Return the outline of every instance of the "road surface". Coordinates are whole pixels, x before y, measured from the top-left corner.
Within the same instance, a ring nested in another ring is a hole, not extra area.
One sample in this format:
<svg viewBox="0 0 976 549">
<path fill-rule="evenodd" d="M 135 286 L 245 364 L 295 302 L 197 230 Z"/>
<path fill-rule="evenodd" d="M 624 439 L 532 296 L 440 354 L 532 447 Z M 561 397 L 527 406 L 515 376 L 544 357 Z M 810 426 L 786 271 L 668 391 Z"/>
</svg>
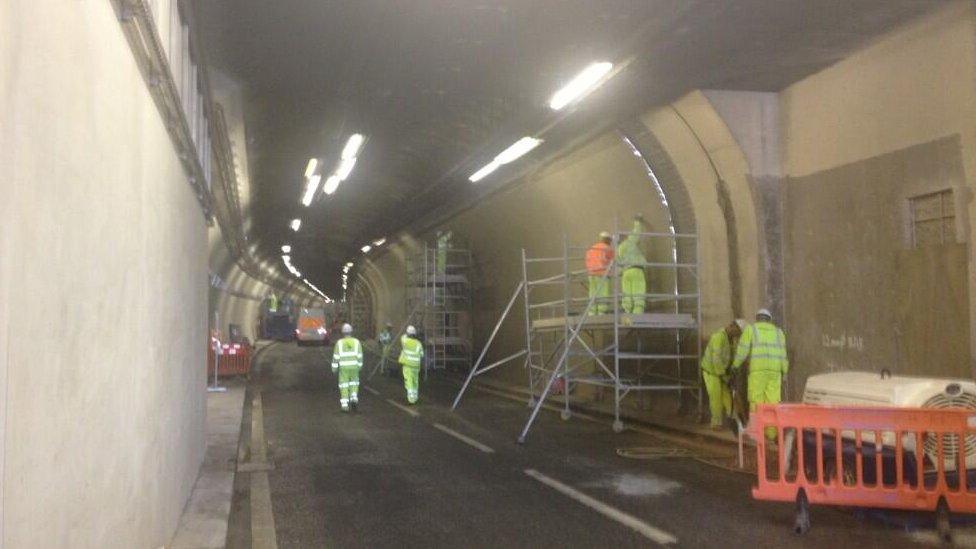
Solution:
<svg viewBox="0 0 976 549">
<path fill-rule="evenodd" d="M 631 460 L 617 456 L 617 447 L 660 445 L 660 441 L 632 431 L 614 435 L 606 423 L 577 419 L 564 423 L 556 413 L 544 411 L 523 446 L 514 441 L 529 412 L 523 403 L 471 390 L 456 414 L 448 409 L 458 387 L 455 378 L 435 376 L 421 387 L 421 403 L 408 408 L 401 383 L 378 375 L 360 391 L 360 410 L 353 414 L 340 413 L 336 381 L 325 358 L 331 349 L 297 347 L 292 344 L 275 344 L 259 355 L 250 393 L 260 390 L 263 403 L 264 428 L 274 469 L 268 473 L 275 531 L 278 547 L 629 547 L 663 545 L 683 547 L 748 546 L 781 547 L 886 547 L 911 545 L 915 540 L 903 529 L 838 509 L 814 508 L 812 530 L 803 538 L 792 534 L 793 505 L 752 501 L 749 492 L 752 477 L 686 459 Z M 247 483 L 239 481 L 231 522 L 230 547 L 250 546 Z"/>
</svg>

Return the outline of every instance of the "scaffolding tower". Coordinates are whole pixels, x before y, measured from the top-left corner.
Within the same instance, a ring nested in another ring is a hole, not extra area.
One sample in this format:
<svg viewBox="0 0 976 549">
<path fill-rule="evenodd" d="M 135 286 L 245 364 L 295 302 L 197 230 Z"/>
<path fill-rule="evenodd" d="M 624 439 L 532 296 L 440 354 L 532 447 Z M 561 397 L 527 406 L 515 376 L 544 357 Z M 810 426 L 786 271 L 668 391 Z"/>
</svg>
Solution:
<svg viewBox="0 0 976 549">
<path fill-rule="evenodd" d="M 701 351 L 701 310 L 697 235 L 689 234 L 614 231 L 611 246 L 617 258 L 618 244 L 629 235 L 636 235 L 657 254 L 642 265 L 627 265 L 645 270 L 649 290 L 641 296 L 623 295 L 620 275 L 622 270 L 614 260 L 599 280 L 610 287 L 609 297 L 588 293 L 590 274 L 585 267 L 585 254 L 590 246 L 573 246 L 564 238 L 561 255 L 552 257 L 533 257 L 522 251 L 522 280 L 514 292 L 454 402 L 455 408 L 473 378 L 499 366 L 523 357 L 528 379 L 532 411 L 517 440 L 523 443 L 543 403 L 554 393 L 563 393 L 562 419 L 570 419 L 570 396 L 581 384 L 612 389 L 615 433 L 624 429 L 620 418 L 621 402 L 634 391 L 667 391 L 696 399 L 700 416 L 702 401 L 702 389 L 698 370 Z M 521 295 L 523 301 L 526 343 L 522 350 L 485 366 L 481 365 L 500 328 Z M 645 303 L 645 307 L 627 307 L 635 298 Z"/>
<path fill-rule="evenodd" d="M 353 284 L 349 298 L 347 301 L 347 318 L 360 336 L 367 339 L 372 337 L 376 333 L 372 311 L 373 310 L 371 294 L 365 283 L 358 281 Z"/>
<path fill-rule="evenodd" d="M 425 370 L 451 369 L 462 370 L 471 364 L 472 350 L 470 321 L 471 301 L 471 289 L 469 277 L 471 264 L 471 251 L 447 246 L 425 247 L 410 258 L 407 264 L 407 310 L 414 312 L 410 315 L 416 320 L 425 349 Z"/>
</svg>

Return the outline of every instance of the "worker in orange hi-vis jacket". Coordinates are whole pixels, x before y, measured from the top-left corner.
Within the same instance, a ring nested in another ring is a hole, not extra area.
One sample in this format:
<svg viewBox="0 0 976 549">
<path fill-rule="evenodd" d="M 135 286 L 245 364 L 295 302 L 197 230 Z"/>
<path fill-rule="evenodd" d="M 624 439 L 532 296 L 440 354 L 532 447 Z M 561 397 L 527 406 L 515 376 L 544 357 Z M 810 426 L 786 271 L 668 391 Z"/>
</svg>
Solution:
<svg viewBox="0 0 976 549">
<path fill-rule="evenodd" d="M 599 234 L 599 241 L 592 245 L 586 252 L 585 261 L 587 271 L 589 278 L 589 297 L 595 301 L 588 314 L 606 314 L 611 309 L 608 300 L 610 293 L 610 281 L 606 274 L 614 257 L 614 252 L 612 248 L 612 238 L 610 232 L 604 231 Z"/>
</svg>

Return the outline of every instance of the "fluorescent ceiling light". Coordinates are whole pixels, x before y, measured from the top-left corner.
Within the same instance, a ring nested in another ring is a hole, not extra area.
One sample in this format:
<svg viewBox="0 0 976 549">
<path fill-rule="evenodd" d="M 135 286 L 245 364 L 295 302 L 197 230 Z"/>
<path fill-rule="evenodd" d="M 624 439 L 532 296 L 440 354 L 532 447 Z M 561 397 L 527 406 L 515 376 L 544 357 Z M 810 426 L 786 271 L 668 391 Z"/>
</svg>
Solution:
<svg viewBox="0 0 976 549">
<path fill-rule="evenodd" d="M 551 96 L 549 104 L 550 108 L 554 110 L 560 110 L 570 103 L 585 96 L 599 85 L 601 81 L 613 67 L 613 64 L 609 62 L 596 62 L 587 67 L 562 88 Z"/>
<path fill-rule="evenodd" d="M 287 264 L 289 264 L 291 256 L 286 254 L 281 256 L 283 261 Z"/>
<path fill-rule="evenodd" d="M 517 159 L 526 154 L 541 144 L 542 140 L 531 137 L 523 137 L 495 157 L 495 162 L 502 164 L 507 164 Z"/>
<path fill-rule="evenodd" d="M 477 182 L 493 172 L 502 165 L 512 162 L 531 151 L 542 143 L 541 139 L 526 136 L 520 139 L 497 155 L 492 161 L 468 177 L 470 182 Z"/>
<path fill-rule="evenodd" d="M 354 263 L 352 262 L 347 262 L 344 266 L 350 268 L 354 266 Z"/>
<path fill-rule="evenodd" d="M 494 160 L 483 167 L 470 176 L 469 177 L 469 181 L 473 182 L 477 182 L 489 175 L 493 172 L 501 165 Z"/>
<path fill-rule="evenodd" d="M 301 219 L 296 218 L 291 221 L 290 226 L 293 231 L 297 232 L 300 228 L 302 223 Z"/>
<path fill-rule="evenodd" d="M 339 179 L 343 181 L 347 179 L 351 173 L 356 163 L 357 159 L 356 157 L 351 157 L 353 158 L 344 159 L 341 161 L 339 166 L 335 174 Z"/>
<path fill-rule="evenodd" d="M 305 207 L 309 206 L 319 186 L 321 179 L 321 175 L 314 175 L 309 178 L 306 186 L 305 193 L 302 199 L 302 203 Z"/>
<path fill-rule="evenodd" d="M 338 175 L 330 175 L 327 179 L 325 184 L 323 190 L 325 194 L 330 195 L 334 193 L 337 189 L 342 180 L 340 179 Z"/>
<path fill-rule="evenodd" d="M 377 247 L 381 246 L 386 243 L 386 239 L 385 237 L 373 241 L 373 246 Z"/>
<path fill-rule="evenodd" d="M 346 160 L 356 158 L 365 140 L 364 136 L 357 133 L 350 136 L 341 153 L 341 159 Z"/>
<path fill-rule="evenodd" d="M 361 249 L 361 251 L 365 254 L 369 252 L 372 248 L 370 245 L 364 245 Z"/>
<path fill-rule="evenodd" d="M 291 247 L 290 245 L 284 245 L 281 247 L 281 251 L 285 253 L 290 253 L 292 248 Z"/>
<path fill-rule="evenodd" d="M 305 172 L 304 177 L 309 178 L 313 175 L 318 164 L 318 160 L 315 158 L 311 158 L 308 162 Z"/>
</svg>

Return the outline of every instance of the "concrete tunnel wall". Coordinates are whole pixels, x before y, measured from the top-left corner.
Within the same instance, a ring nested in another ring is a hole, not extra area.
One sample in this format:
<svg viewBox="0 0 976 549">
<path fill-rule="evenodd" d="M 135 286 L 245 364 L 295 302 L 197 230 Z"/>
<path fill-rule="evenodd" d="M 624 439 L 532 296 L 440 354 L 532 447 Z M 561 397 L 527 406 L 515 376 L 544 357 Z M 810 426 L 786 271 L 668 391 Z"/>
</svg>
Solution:
<svg viewBox="0 0 976 549">
<path fill-rule="evenodd" d="M 16 0 L 0 3 L 0 164 L 5 168 L 0 183 L 0 353 L 2 492 L 2 545 L 8 547 L 158 547 L 168 542 L 193 485 L 204 453 L 205 365 L 207 322 L 207 245 L 205 220 L 109 2 L 67 2 L 51 0 Z"/>
<path fill-rule="evenodd" d="M 67 3 L 50 0 L 17 1 L 0 3 L 0 159 L 5 169 L 0 186 L 0 382 L 0 547 L 159 547 L 169 542 L 196 478 L 204 454 L 205 376 L 208 323 L 217 309 L 224 325 L 238 322 L 253 339 L 260 298 L 270 290 L 264 283 L 249 278 L 230 258 L 218 228 L 209 229 L 163 123 L 128 46 L 110 2 Z M 289 279 L 296 302 L 309 301 L 309 293 Z M 240 129 L 239 113 L 240 109 L 227 109 L 230 127 Z M 213 273 L 227 283 L 218 291 L 207 282 Z"/>
<path fill-rule="evenodd" d="M 971 245 L 972 174 L 976 172 L 976 130 L 971 123 L 976 113 L 976 17 L 971 3 L 957 2 L 892 33 L 842 61 L 777 93 L 697 91 L 620 126 L 641 150 L 664 187 L 678 230 L 698 230 L 702 241 L 702 292 L 705 334 L 739 315 L 750 318 L 758 306 L 769 306 L 787 331 L 793 368 L 788 380 L 788 397 L 798 398 L 809 374 L 840 369 L 878 370 L 883 367 L 906 374 L 971 377 L 972 307 Z M 589 242 L 597 229 L 630 216 L 635 205 L 656 202 L 652 189 L 615 138 L 606 134 L 442 224 L 437 230 L 451 230 L 472 248 L 476 265 L 475 346 L 478 351 L 519 279 L 519 248 L 549 252 L 558 249 L 564 230 L 576 242 Z M 956 244 L 914 251 L 906 237 L 908 197 L 946 187 L 956 190 Z M 373 297 L 376 315 L 398 321 L 405 316 L 403 289 L 406 258 L 421 240 L 433 241 L 433 234 L 403 236 L 386 251 L 366 259 L 359 268 L 382 293 Z M 500 358 L 524 346 L 518 310 L 488 359 Z M 518 383 L 525 382 L 521 368 L 507 368 L 496 374 Z"/>
<path fill-rule="evenodd" d="M 629 229 L 633 214 L 641 211 L 655 232 L 668 232 L 669 214 L 644 166 L 618 132 L 612 130 L 460 214 L 437 229 L 453 231 L 456 245 L 472 249 L 475 265 L 473 275 L 475 348 L 480 349 L 521 277 L 521 248 L 535 256 L 560 256 L 564 234 L 575 246 L 589 246 L 600 230 L 613 228 L 616 219 L 622 229 Z M 684 224 L 675 219 L 678 232 L 694 232 L 697 224 L 701 230 L 703 321 L 706 330 L 718 329 L 732 318 L 731 278 L 728 268 L 728 230 L 718 201 L 715 171 L 694 172 L 694 165 L 707 162 L 708 146 L 703 147 L 691 129 L 697 123 L 714 123 L 718 116 L 701 114 L 691 122 L 683 122 L 669 110 L 647 114 L 648 124 L 637 121 L 638 129 L 626 125 L 624 130 L 651 164 L 674 209 L 685 208 Z M 392 244 L 384 253 L 360 261 L 359 270 L 372 281 L 370 287 L 388 289 L 373 299 L 378 320 L 391 319 L 398 324 L 406 315 L 404 289 L 407 258 L 425 241 L 433 242 L 433 233 L 419 237 L 405 236 Z M 740 224 L 754 223 L 752 227 L 740 228 L 742 246 L 732 251 L 741 257 L 739 263 L 751 276 L 736 276 L 743 302 L 754 308 L 758 300 L 756 286 L 741 282 L 757 279 L 754 215 L 750 208 L 739 214 Z M 503 327 L 489 360 L 505 356 L 524 346 L 524 323 L 520 305 Z M 741 155 L 728 155 L 715 161 L 724 178 L 744 182 L 745 164 Z M 649 257 L 664 260 L 670 255 L 670 243 L 662 240 L 643 245 Z M 674 283 L 669 273 L 651 273 L 649 287 L 668 292 Z M 512 382 L 524 383 L 525 375 L 520 367 L 501 368 L 497 374 Z M 693 111 L 708 103 L 700 93 L 683 98 L 681 108 Z M 713 148 L 736 147 L 727 130 L 710 144 Z M 669 191 L 679 188 L 692 197 L 681 200 Z M 660 137 L 652 142 L 639 135 L 640 131 Z M 745 207 L 752 208 L 748 193 Z M 667 164 L 654 158 L 667 158 Z"/>
<path fill-rule="evenodd" d="M 786 89 L 781 95 L 785 179 L 784 224 L 786 299 L 793 344 L 792 352 L 799 376 L 824 370 L 889 368 L 894 372 L 972 378 L 972 307 L 975 281 L 972 275 L 972 194 L 976 163 L 976 6 L 960 1 L 893 33 L 845 60 Z M 913 250 L 909 197 L 950 188 L 955 198 L 955 243 Z"/>
</svg>

